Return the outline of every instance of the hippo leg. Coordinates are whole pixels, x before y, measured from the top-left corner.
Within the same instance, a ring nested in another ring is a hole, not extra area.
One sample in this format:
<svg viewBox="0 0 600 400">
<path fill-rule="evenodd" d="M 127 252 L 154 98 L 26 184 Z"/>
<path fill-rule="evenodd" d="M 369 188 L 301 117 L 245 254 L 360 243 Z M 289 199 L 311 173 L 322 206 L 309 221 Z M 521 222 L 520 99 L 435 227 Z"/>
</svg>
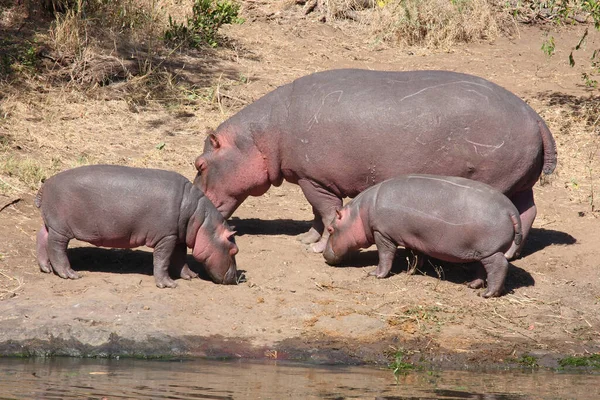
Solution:
<svg viewBox="0 0 600 400">
<path fill-rule="evenodd" d="M 485 287 L 486 277 L 486 270 L 479 262 L 476 268 L 476 275 L 475 279 L 468 283 L 467 286 L 470 288 L 475 289 L 479 289 Z"/>
<path fill-rule="evenodd" d="M 324 227 L 322 222 L 322 218 L 318 215 L 318 211 L 313 207 L 313 212 L 314 218 L 312 227 L 306 232 L 302 234 L 298 235 L 297 239 L 304 244 L 310 244 L 318 242 L 320 239 L 324 230 Z"/>
<path fill-rule="evenodd" d="M 178 285 L 170 278 L 168 273 L 169 269 L 170 261 L 177 244 L 177 238 L 174 236 L 167 236 L 159 241 L 155 247 L 153 256 L 154 270 L 154 276 L 157 287 L 162 288 L 168 287 L 170 288 L 174 288 Z"/>
<path fill-rule="evenodd" d="M 178 276 L 183 279 L 189 280 L 198 277 L 198 274 L 190 270 L 186 262 L 187 254 L 187 247 L 185 243 L 178 243 L 175 248 L 171 257 L 170 264 L 170 276 Z"/>
<path fill-rule="evenodd" d="M 487 273 L 487 291 L 484 292 L 482 296 L 486 298 L 500 296 L 504 290 L 504 283 L 507 273 L 509 264 L 503 253 L 498 252 L 481 260 L 481 262 Z"/>
<path fill-rule="evenodd" d="M 518 210 L 520 215 L 522 230 L 522 239 L 513 259 L 515 259 L 519 257 L 524 244 L 535 219 L 537 213 L 537 209 L 534 201 L 533 190 L 531 189 L 514 194 L 510 199 Z"/>
<path fill-rule="evenodd" d="M 55 273 L 64 279 L 77 279 L 81 276 L 71 268 L 67 253 L 67 249 L 70 238 L 62 235 L 50 228 L 47 235 L 46 242 L 47 255 L 51 266 Z"/>
<path fill-rule="evenodd" d="M 342 199 L 338 197 L 330 191 L 315 183 L 306 179 L 300 179 L 298 183 L 306 198 L 313 207 L 313 212 L 315 216 L 313 226 L 306 236 L 303 241 L 308 244 L 307 240 L 312 238 L 312 251 L 316 253 L 322 253 L 326 246 L 329 233 L 325 229 L 333 220 L 335 214 L 335 210 L 342 207 Z"/>
<path fill-rule="evenodd" d="M 378 251 L 379 259 L 378 267 L 373 271 L 369 273 L 369 276 L 375 276 L 378 278 L 383 278 L 387 277 L 392 267 L 393 262 L 397 249 L 397 245 L 377 231 L 374 231 L 374 237 L 375 243 Z"/>
<path fill-rule="evenodd" d="M 48 232 L 46 227 L 43 224 L 37 235 L 37 242 L 36 240 L 37 248 L 37 256 L 38 264 L 41 270 L 46 273 L 51 273 L 53 270 L 49 259 L 47 250 L 48 242 Z"/>
</svg>

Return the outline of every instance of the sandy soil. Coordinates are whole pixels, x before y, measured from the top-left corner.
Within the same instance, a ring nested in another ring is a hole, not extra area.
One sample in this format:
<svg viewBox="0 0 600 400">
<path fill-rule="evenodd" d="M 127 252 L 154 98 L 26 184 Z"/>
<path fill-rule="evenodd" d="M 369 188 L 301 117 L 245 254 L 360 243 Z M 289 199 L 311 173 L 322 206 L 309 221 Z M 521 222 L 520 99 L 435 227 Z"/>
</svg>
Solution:
<svg viewBox="0 0 600 400">
<path fill-rule="evenodd" d="M 72 265 L 83 277 L 73 282 L 39 272 L 35 258 L 35 234 L 42 220 L 33 205 L 34 187 L 25 187 L 7 174 L 0 175 L 5 190 L 0 198 L 0 354 L 33 354 L 243 357 L 310 360 L 316 362 L 385 362 L 396 350 L 404 350 L 413 360 L 454 367 L 508 364 L 527 353 L 537 356 L 541 365 L 553 366 L 564 355 L 600 352 L 600 232 L 593 198 L 598 176 L 598 142 L 597 98 L 579 80 L 585 63 L 569 68 L 567 55 L 584 28 L 555 32 L 558 53 L 550 59 L 539 50 L 546 34 L 538 28 L 520 27 L 518 37 L 456 47 L 450 52 L 389 48 L 353 33 L 352 23 L 322 24 L 315 17 L 303 18 L 299 8 L 280 10 L 268 3 L 246 3 L 246 23 L 225 28 L 230 46 L 189 61 L 179 72 L 180 76 L 210 89 L 189 94 L 206 98 L 166 107 L 151 102 L 142 106 L 129 102 L 115 89 L 100 89 L 88 97 L 67 88 L 48 90 L 42 85 L 25 95 L 13 92 L 0 98 L 0 133 L 10 139 L 6 145 L 15 157 L 29 157 L 58 170 L 82 164 L 102 162 L 173 169 L 193 179 L 193 158 L 201 153 L 205 132 L 263 94 L 302 75 L 331 68 L 350 67 L 389 70 L 444 69 L 475 74 L 496 82 L 527 100 L 546 120 L 558 143 L 559 164 L 556 172 L 535 187 L 538 216 L 522 257 L 512 263 L 506 285 L 509 293 L 499 298 L 485 300 L 464 284 L 472 278 L 471 270 L 448 264 L 441 270 L 430 265 L 412 277 L 405 274 L 406 260 L 401 251 L 391 278 L 379 280 L 366 276 L 377 264 L 377 253 L 371 248 L 342 267 L 331 267 L 294 238 L 310 227 L 311 209 L 297 186 L 286 184 L 245 202 L 230 221 L 238 230 L 238 264 L 247 281 L 237 286 L 218 286 L 205 279 L 178 282 L 177 289 L 158 289 L 153 282 L 151 249 L 122 250 L 98 249 L 73 240 L 70 252 Z M 596 32 L 587 48 L 597 48 L 600 39 Z"/>
</svg>

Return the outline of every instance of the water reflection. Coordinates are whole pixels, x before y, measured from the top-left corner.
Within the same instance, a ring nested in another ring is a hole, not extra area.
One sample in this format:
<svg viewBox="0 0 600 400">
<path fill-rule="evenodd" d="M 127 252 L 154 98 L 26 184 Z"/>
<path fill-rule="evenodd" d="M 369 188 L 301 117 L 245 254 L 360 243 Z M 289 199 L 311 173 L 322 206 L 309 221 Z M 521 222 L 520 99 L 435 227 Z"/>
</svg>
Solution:
<svg viewBox="0 0 600 400">
<path fill-rule="evenodd" d="M 598 394 L 592 388 L 600 387 L 600 375 L 564 374 L 541 371 L 531 373 L 509 372 L 482 373 L 462 371 L 428 372 L 413 372 L 395 381 L 391 371 L 368 367 L 319 367 L 293 364 L 202 361 L 93 360 L 61 358 L 44 360 L 24 359 L 0 359 L 0 399 L 216 399 L 350 399 L 406 400 L 419 399 L 444 400 L 462 400 L 589 399 L 598 399 Z"/>
</svg>

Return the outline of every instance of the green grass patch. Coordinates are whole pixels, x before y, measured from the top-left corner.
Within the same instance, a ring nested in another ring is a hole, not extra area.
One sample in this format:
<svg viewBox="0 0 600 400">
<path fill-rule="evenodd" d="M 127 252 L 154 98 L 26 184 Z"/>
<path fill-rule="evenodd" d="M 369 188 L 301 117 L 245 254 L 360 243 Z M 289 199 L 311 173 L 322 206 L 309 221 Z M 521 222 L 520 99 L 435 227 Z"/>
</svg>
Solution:
<svg viewBox="0 0 600 400">
<path fill-rule="evenodd" d="M 417 367 L 412 363 L 405 361 L 405 357 L 408 355 L 403 349 L 399 349 L 394 352 L 392 356 L 392 362 L 387 367 L 392 370 L 396 381 L 398 381 L 399 376 L 408 374 L 409 372 L 417 369 Z"/>
<path fill-rule="evenodd" d="M 219 43 L 217 33 L 220 27 L 226 24 L 241 23 L 245 21 L 237 15 L 241 5 L 227 0 L 195 0 L 192 11 L 192 17 L 188 18 L 186 24 L 174 22 L 170 15 L 169 17 L 169 25 L 164 34 L 164 40 L 176 46 L 185 45 L 196 48 L 206 44 L 212 47 L 217 47 Z"/>
<path fill-rule="evenodd" d="M 583 367 L 587 368 L 600 369 L 600 354 L 595 354 L 587 356 L 571 356 L 561 359 L 558 363 L 561 368 L 572 368 Z"/>
<path fill-rule="evenodd" d="M 537 361 L 537 358 L 533 356 L 528 354 L 525 354 L 515 361 L 521 366 L 527 368 L 536 369 L 534 368 L 539 368 L 539 365 Z"/>
</svg>

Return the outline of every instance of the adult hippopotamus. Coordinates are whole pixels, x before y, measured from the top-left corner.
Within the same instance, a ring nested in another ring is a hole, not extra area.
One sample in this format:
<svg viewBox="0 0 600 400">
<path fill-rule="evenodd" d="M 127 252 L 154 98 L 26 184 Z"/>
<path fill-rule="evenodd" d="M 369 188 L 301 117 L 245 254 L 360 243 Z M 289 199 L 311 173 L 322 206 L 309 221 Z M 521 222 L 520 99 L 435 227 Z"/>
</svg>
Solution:
<svg viewBox="0 0 600 400">
<path fill-rule="evenodd" d="M 342 209 L 336 211 L 337 216 L 327 228 L 330 234 L 323 256 L 329 264 L 337 264 L 349 253 L 376 244 L 379 255 L 378 268 L 369 275 L 386 278 L 391 269 L 397 245 L 444 261 L 456 263 L 479 263 L 478 277 L 468 284 L 474 288 L 483 287 L 486 278 L 488 287 L 482 297 L 500 296 L 508 269 L 508 259 L 514 255 L 522 239 L 522 226 L 517 209 L 509 199 L 487 184 L 460 177 L 438 176 L 422 174 L 414 174 L 389 179 L 362 192 Z"/>
<path fill-rule="evenodd" d="M 122 248 L 133 248 L 145 245 L 154 249 L 154 277 L 158 288 L 176 287 L 176 283 L 169 277 L 169 272 L 185 279 L 191 279 L 197 276 L 186 264 L 187 247 L 193 248 L 192 254 L 199 261 L 204 263 L 207 272 L 215 283 L 237 284 L 237 272 L 235 258 L 238 249 L 232 238 L 233 234 L 223 217 L 201 191 L 182 175 L 169 171 L 110 165 L 93 165 L 80 167 L 64 171 L 47 179 L 40 189 L 35 199 L 35 205 L 41 209 L 43 224 L 37 236 L 37 258 L 41 271 L 49 273 L 54 272 L 64 279 L 76 279 L 80 276 L 71 268 L 67 255 L 68 242 L 74 238 L 99 246 Z"/>
<path fill-rule="evenodd" d="M 532 188 L 542 173 L 550 174 L 556 166 L 556 150 L 553 137 L 541 117 L 521 99 L 496 84 L 475 76 L 446 71 L 389 72 L 353 69 L 340 69 L 311 74 L 278 88 L 246 107 L 224 122 L 205 139 L 204 152 L 194 161 L 198 172 L 196 181 L 223 215 L 228 218 L 249 195 L 261 196 L 273 185 L 280 185 L 284 179 L 299 185 L 313 209 L 315 218 L 311 230 L 300 238 L 306 243 L 314 243 L 313 250 L 320 253 L 324 248 L 329 234 L 324 229 L 332 220 L 344 197 L 353 197 L 369 187 L 395 176 L 412 173 L 419 173 L 465 177 L 489 184 L 510 198 L 519 210 L 525 239 L 537 214 Z"/>
</svg>

